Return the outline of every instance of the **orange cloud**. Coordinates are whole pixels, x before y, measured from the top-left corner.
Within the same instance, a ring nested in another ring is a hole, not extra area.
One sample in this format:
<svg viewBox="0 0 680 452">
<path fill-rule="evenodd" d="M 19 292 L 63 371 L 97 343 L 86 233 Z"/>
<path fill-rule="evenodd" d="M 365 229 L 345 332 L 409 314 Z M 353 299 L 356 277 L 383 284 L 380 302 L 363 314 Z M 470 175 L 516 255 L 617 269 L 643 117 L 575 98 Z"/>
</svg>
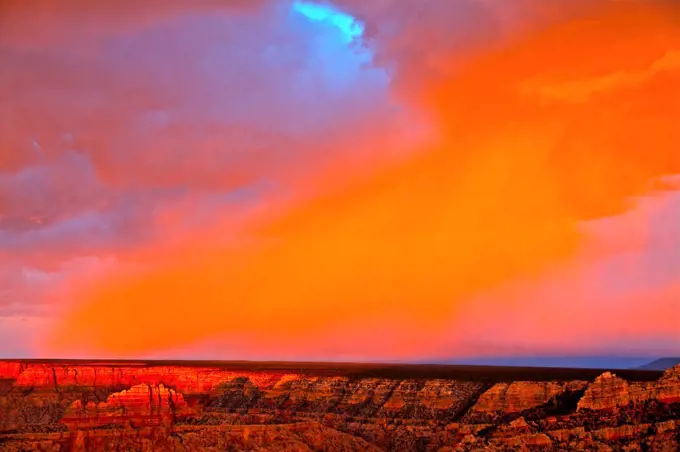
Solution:
<svg viewBox="0 0 680 452">
<path fill-rule="evenodd" d="M 431 338 L 444 337 L 456 313 L 477 293 L 517 278 L 531 279 L 574 256 L 580 249 L 579 221 L 622 213 L 629 205 L 631 196 L 649 191 L 651 180 L 680 171 L 678 119 L 680 115 L 680 72 L 674 58 L 680 46 L 672 3 L 602 4 L 597 8 L 584 8 L 582 16 L 531 34 L 513 44 L 468 57 L 454 76 L 437 80 L 418 93 L 418 103 L 435 122 L 441 141 L 397 165 L 364 171 L 355 181 L 351 172 L 332 170 L 305 186 L 318 196 L 305 197 L 278 216 L 248 223 L 240 232 L 247 240 L 239 247 L 219 245 L 220 231 L 205 232 L 174 251 L 157 254 L 153 250 L 136 255 L 150 270 L 130 276 L 112 277 L 77 291 L 79 304 L 60 321 L 45 350 L 134 355 L 181 346 L 219 335 L 248 341 L 250 348 L 273 351 L 285 346 L 312 353 L 326 350 L 314 340 L 331 330 L 345 336 L 336 353 L 362 347 L 358 338 L 372 337 L 372 353 L 423 355 L 423 350 L 407 343 L 420 330 Z M 392 342 L 384 343 L 367 333 L 385 326 L 388 321 Z M 514 302 L 501 296 L 484 308 L 490 317 L 499 306 Z M 524 87 L 538 80 L 551 81 L 529 97 Z M 244 356 L 246 349 L 224 350 L 224 356 Z M 570 101 L 545 103 L 546 96 Z"/>
<path fill-rule="evenodd" d="M 585 102 L 593 95 L 607 91 L 636 86 L 664 71 L 674 71 L 680 69 L 680 51 L 669 51 L 660 58 L 654 61 L 648 69 L 635 72 L 620 71 L 605 75 L 584 79 L 550 84 L 542 83 L 538 87 L 536 82 L 526 87 L 525 92 L 529 95 L 536 95 L 546 101 L 572 102 L 576 103 Z"/>
</svg>

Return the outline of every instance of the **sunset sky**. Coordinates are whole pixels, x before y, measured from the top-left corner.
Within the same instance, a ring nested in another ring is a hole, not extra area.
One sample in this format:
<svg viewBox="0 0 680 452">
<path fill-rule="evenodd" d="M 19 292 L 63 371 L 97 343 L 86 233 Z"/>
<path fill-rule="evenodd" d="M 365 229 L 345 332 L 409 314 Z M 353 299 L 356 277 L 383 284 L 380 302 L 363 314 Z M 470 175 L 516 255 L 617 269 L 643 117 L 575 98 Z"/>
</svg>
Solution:
<svg viewBox="0 0 680 452">
<path fill-rule="evenodd" d="M 285 0 L 1 0 L 0 5 L 0 357 L 42 357 L 454 361 L 523 356 L 680 356 L 680 2 L 671 0 L 338 0 L 333 3 Z"/>
</svg>

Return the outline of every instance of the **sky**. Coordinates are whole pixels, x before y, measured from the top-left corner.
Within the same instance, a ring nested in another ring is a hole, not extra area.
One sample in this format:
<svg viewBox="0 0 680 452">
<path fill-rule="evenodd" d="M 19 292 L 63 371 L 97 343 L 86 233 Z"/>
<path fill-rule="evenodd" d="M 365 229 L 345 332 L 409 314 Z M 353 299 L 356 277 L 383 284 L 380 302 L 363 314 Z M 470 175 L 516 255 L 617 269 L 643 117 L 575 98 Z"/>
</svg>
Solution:
<svg viewBox="0 0 680 452">
<path fill-rule="evenodd" d="M 160 1 L 3 0 L 0 9 L 0 357 L 64 357 L 456 362 L 532 357 L 648 357 L 680 355 L 680 4 L 673 0 L 377 0 L 373 1 L 235 0 Z"/>
</svg>

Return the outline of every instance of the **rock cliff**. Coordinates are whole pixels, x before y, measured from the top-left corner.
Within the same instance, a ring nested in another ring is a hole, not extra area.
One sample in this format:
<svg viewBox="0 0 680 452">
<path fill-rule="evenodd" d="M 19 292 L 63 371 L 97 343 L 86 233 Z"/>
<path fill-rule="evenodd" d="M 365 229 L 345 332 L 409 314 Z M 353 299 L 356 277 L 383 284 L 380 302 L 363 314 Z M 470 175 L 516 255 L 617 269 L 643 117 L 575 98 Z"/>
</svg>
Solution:
<svg viewBox="0 0 680 452">
<path fill-rule="evenodd" d="M 547 450 L 677 450 L 680 433 L 680 365 L 665 372 L 661 378 L 651 381 L 629 381 L 606 371 L 595 379 L 491 381 L 488 373 L 476 378 L 410 378 L 344 374 L 332 371 L 248 370 L 216 366 L 145 366 L 111 363 L 100 364 L 0 362 L 0 380 L 7 382 L 0 393 L 0 450 L 181 450 L 396 451 Z"/>
<path fill-rule="evenodd" d="M 630 383 L 609 372 L 604 373 L 588 386 L 583 397 L 578 403 L 578 410 L 608 410 L 625 407 L 631 404 L 637 405 L 655 401 L 664 404 L 674 404 L 680 402 L 680 364 L 665 371 L 662 377 L 657 382 L 636 382 Z"/>
<path fill-rule="evenodd" d="M 504 383 L 498 383 L 483 394 L 472 408 L 473 411 L 488 413 L 496 413 L 500 414 L 517 413 L 542 406 L 552 402 L 556 403 L 556 399 L 560 396 L 580 391 L 586 387 L 587 382 L 583 381 L 563 382 L 540 382 L 518 381 L 510 384 Z"/>
<path fill-rule="evenodd" d="M 82 430 L 117 425 L 136 427 L 160 425 L 172 425 L 176 419 L 176 416 L 190 413 L 182 394 L 167 388 L 162 384 L 158 385 L 140 384 L 128 389 L 109 395 L 105 401 L 99 402 L 90 401 L 85 403 L 80 399 L 71 403 L 60 420 L 64 424 L 71 430 Z"/>
</svg>

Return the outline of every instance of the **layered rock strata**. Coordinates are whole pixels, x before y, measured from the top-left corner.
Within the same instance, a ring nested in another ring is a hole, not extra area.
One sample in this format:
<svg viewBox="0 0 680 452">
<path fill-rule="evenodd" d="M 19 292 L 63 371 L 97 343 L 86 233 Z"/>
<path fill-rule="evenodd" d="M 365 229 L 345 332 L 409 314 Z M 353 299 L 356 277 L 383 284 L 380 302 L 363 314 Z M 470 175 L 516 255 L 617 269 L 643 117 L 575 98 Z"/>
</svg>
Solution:
<svg viewBox="0 0 680 452">
<path fill-rule="evenodd" d="M 680 365 L 667 371 L 656 381 L 629 381 L 607 372 L 592 380 L 488 382 L 488 375 L 465 381 L 448 378 L 384 378 L 326 374 L 316 375 L 305 372 L 244 370 L 215 367 L 98 365 L 0 362 L 0 380 L 7 383 L 0 394 L 0 450 L 198 450 L 453 451 L 484 450 L 677 450 L 680 433 Z"/>
</svg>

